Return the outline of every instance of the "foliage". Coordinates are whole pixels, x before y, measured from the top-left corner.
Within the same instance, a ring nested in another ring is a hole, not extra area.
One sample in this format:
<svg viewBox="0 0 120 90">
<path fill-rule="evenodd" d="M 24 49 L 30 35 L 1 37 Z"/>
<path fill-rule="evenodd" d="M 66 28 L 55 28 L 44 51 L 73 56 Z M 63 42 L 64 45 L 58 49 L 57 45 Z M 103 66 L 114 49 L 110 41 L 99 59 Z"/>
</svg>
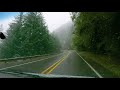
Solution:
<svg viewBox="0 0 120 90">
<path fill-rule="evenodd" d="M 21 11 L 20 15 L 19 15 L 15 18 L 14 22 L 10 24 L 10 27 L 8 31 L 7 29 L 7 36 L 6 40 L 3 41 L 0 48 L 0 57 L 3 58 L 9 58 L 23 56 L 28 56 L 37 55 L 46 54 L 54 52 L 59 51 L 58 47 L 55 43 L 57 42 L 51 34 L 50 36 L 50 34 L 47 27 L 43 17 L 42 14 L 43 13 L 35 12 L 28 12 L 27 14 L 23 14 Z"/>
<path fill-rule="evenodd" d="M 81 50 L 91 51 L 99 53 L 104 53 L 119 54 L 120 47 L 120 29 L 119 31 L 120 25 L 120 13 L 116 12 L 80 12 L 73 12 L 71 17 L 74 23 L 75 29 L 73 37 L 73 44 L 76 49 L 80 51 Z"/>
</svg>

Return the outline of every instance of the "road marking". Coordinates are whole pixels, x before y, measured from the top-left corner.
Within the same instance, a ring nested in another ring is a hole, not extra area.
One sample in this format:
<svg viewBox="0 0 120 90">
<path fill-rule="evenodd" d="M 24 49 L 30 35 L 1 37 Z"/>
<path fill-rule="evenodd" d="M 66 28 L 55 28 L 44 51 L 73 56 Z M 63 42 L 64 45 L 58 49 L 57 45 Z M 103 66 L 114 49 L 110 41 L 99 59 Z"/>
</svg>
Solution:
<svg viewBox="0 0 120 90">
<path fill-rule="evenodd" d="M 29 62 L 17 65 L 7 67 L 3 68 L 0 69 L 0 70 L 4 70 L 10 68 L 16 67 L 29 64 L 32 63 L 45 60 L 59 55 L 63 53 L 61 53 L 47 58 L 45 58 L 40 60 Z"/>
<path fill-rule="evenodd" d="M 67 58 L 69 54 L 69 52 L 67 56 L 62 58 L 62 60 L 55 65 L 47 74 L 50 74 L 56 67 L 62 63 L 65 59 L 66 58 Z"/>
<path fill-rule="evenodd" d="M 99 78 L 103 78 L 91 65 L 83 58 L 81 57 L 83 56 L 81 56 L 76 52 L 78 51 L 75 51 L 82 59 L 86 64 L 90 67 Z"/>
<path fill-rule="evenodd" d="M 61 60 L 59 60 L 53 64 L 41 73 L 42 74 L 46 73 L 46 72 L 59 62 Z"/>
<path fill-rule="evenodd" d="M 67 56 L 68 58 L 69 53 L 63 57 L 61 57 L 63 58 L 59 60 L 53 64 L 41 73 L 42 74 L 49 74 L 59 65 L 64 61 Z"/>
</svg>

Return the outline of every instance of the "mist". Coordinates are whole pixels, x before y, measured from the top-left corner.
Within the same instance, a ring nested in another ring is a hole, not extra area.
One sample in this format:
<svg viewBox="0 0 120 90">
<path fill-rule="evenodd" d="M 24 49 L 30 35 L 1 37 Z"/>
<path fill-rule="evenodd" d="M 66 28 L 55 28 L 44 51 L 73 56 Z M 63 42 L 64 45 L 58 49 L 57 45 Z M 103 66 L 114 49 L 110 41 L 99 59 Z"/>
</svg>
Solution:
<svg viewBox="0 0 120 90">
<path fill-rule="evenodd" d="M 66 50 L 67 49 L 71 49 L 72 47 L 71 48 L 72 39 L 72 35 L 74 28 L 73 22 L 72 21 L 68 21 L 68 22 L 62 25 L 58 28 L 53 31 L 53 33 L 58 40 L 59 40 L 61 47 L 61 49 Z"/>
</svg>

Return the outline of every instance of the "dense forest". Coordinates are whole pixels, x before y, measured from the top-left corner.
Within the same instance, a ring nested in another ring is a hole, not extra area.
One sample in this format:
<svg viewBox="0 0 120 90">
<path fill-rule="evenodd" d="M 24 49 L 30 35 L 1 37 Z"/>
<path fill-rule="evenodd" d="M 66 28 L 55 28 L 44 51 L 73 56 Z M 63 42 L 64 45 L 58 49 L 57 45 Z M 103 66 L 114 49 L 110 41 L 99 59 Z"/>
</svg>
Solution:
<svg viewBox="0 0 120 90">
<path fill-rule="evenodd" d="M 7 58 L 18 57 L 36 55 L 48 54 L 51 53 L 58 52 L 61 50 L 71 49 L 75 49 L 79 51 L 88 51 L 97 53 L 108 54 L 119 55 L 120 47 L 120 29 L 119 31 L 120 25 L 120 13 L 118 12 L 71 12 L 71 18 L 73 22 L 69 22 L 65 24 L 64 24 L 55 30 L 51 33 L 50 34 L 46 24 L 46 23 L 42 14 L 43 13 L 37 12 L 28 12 L 24 14 L 23 12 L 20 12 L 20 14 L 14 18 L 16 19 L 11 23 L 8 25 L 10 26 L 8 30 L 7 29 L 7 34 L 6 39 L 1 41 L 0 44 L 0 58 Z M 2 26 L 0 26 L 0 30 L 2 30 Z"/>
<path fill-rule="evenodd" d="M 27 12 L 25 15 L 23 12 L 19 12 L 21 13 L 16 17 L 15 18 L 14 22 L 10 23 L 9 28 L 7 31 L 7 35 L 5 40 L 2 40 L 2 43 L 0 45 L 0 58 L 8 58 L 19 57 L 35 55 L 47 54 L 57 52 L 59 52 L 59 48 L 60 49 L 58 44 L 58 40 L 56 40 L 56 38 L 50 34 L 47 27 L 43 16 L 42 13 L 38 12 Z"/>
<path fill-rule="evenodd" d="M 120 13 L 118 12 L 72 12 L 71 15 L 72 20 L 74 23 L 75 29 L 73 35 L 73 47 L 79 51 L 88 51 L 98 53 L 106 54 L 119 55 L 120 47 Z"/>
</svg>

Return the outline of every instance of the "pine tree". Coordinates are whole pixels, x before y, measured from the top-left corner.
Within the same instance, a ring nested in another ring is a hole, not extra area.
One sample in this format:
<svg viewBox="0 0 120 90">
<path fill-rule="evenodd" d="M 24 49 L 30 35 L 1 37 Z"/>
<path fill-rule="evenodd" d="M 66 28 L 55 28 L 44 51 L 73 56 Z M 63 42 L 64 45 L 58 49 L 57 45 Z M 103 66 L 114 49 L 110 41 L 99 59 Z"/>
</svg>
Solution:
<svg viewBox="0 0 120 90">
<path fill-rule="evenodd" d="M 50 35 L 47 27 L 43 17 L 42 14 L 43 13 L 35 12 L 29 12 L 25 14 L 23 14 L 22 12 L 16 17 L 14 22 L 10 24 L 10 27 L 8 31 L 7 32 L 7 36 L 6 40 L 2 42 L 1 49 L 1 53 L 0 57 L 3 58 L 21 57 L 25 56 L 29 56 L 45 54 L 50 53 L 57 51 L 58 51 L 57 40 L 51 35 Z"/>
</svg>

